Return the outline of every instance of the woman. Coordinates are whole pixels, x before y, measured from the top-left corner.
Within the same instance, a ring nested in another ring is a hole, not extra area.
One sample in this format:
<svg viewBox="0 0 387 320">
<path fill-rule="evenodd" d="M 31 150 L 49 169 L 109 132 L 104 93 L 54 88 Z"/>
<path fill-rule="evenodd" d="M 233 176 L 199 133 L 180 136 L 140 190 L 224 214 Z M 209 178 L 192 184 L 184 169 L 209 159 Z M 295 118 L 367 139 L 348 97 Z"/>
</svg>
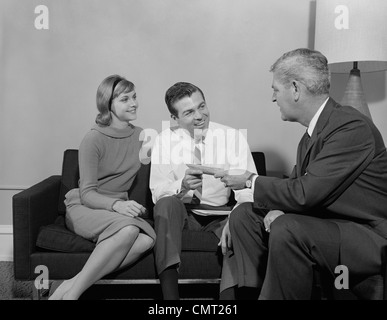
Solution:
<svg viewBox="0 0 387 320">
<path fill-rule="evenodd" d="M 132 184 L 141 165 L 139 158 L 140 149 L 142 143 L 139 138 L 141 129 L 129 123 L 136 119 L 138 106 L 134 84 L 117 74 L 106 78 L 99 86 L 97 92 L 97 106 L 99 113 L 96 119 L 96 125 L 86 134 L 79 148 L 79 162 L 80 176 L 79 187 L 68 192 L 65 199 L 66 209 L 66 224 L 69 229 L 87 239 L 96 242 L 96 246 L 82 270 L 74 277 L 63 282 L 49 299 L 54 300 L 60 299 L 67 300 L 78 299 L 85 290 L 108 273 L 133 263 L 142 255 L 153 247 L 155 240 L 155 232 L 149 224 L 140 217 L 146 213 L 146 208 L 135 201 L 128 199 L 127 192 Z"/>
</svg>

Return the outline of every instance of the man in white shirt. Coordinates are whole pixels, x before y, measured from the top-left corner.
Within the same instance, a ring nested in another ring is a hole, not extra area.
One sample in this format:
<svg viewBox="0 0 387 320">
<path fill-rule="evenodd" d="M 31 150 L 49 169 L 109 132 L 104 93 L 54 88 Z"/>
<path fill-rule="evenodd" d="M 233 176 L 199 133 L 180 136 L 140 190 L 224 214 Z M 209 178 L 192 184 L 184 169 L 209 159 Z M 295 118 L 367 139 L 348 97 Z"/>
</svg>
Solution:
<svg viewBox="0 0 387 320">
<path fill-rule="evenodd" d="M 256 173 L 255 165 L 245 137 L 237 130 L 210 121 L 210 114 L 202 90 L 190 83 L 178 82 L 166 91 L 165 101 L 172 117 L 179 126 L 166 129 L 157 136 L 152 150 L 150 184 L 154 204 L 154 213 L 155 229 L 157 236 L 155 247 L 156 266 L 159 277 L 164 299 L 179 299 L 178 284 L 178 271 L 181 263 L 180 259 L 183 228 L 213 232 L 220 240 L 224 254 L 223 263 L 221 289 L 221 296 L 225 289 L 230 288 L 236 285 L 231 271 L 235 266 L 234 258 L 227 254 L 227 245 L 230 241 L 228 223 L 228 216 L 232 208 L 226 207 L 231 191 L 225 184 L 214 178 L 213 174 L 218 171 L 229 170 L 241 170 Z M 244 188 L 235 192 L 236 206 L 241 203 L 253 201 L 251 189 Z"/>
<path fill-rule="evenodd" d="M 281 179 L 254 175 L 252 185 L 254 196 L 254 204 L 242 204 L 230 215 L 230 228 L 234 253 L 236 257 L 238 274 L 238 285 L 255 289 L 260 299 L 296 299 L 300 300 L 311 299 L 313 295 L 313 286 L 316 269 L 326 280 L 321 283 L 334 288 L 337 266 L 345 266 L 348 271 L 347 283 L 353 288 L 367 277 L 380 274 L 387 241 L 387 153 L 381 134 L 369 118 L 350 106 L 341 106 L 329 97 L 330 77 L 327 58 L 318 51 L 301 48 L 286 53 L 275 62 L 271 69 L 273 73 L 273 101 L 278 104 L 283 121 L 297 122 L 308 128 L 298 146 L 296 165 L 289 178 Z M 229 175 L 222 173 L 215 175 L 235 190 L 245 187 L 246 179 L 251 179 L 250 172 L 240 175 Z"/>
</svg>

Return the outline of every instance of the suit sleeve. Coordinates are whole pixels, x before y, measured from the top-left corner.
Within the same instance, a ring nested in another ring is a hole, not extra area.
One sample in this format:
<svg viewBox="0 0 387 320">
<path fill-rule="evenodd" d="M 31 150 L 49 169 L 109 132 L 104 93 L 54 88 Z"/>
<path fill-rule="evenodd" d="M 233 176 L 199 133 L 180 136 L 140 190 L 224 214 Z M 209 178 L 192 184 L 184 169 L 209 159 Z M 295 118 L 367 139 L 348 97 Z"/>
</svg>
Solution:
<svg viewBox="0 0 387 320">
<path fill-rule="evenodd" d="M 257 174 L 257 170 L 254 162 L 250 148 L 246 139 L 242 133 L 238 130 L 238 138 L 239 154 L 236 158 L 235 164 L 229 167 L 232 169 L 241 169 L 246 170 L 252 173 Z M 253 202 L 253 194 L 252 189 L 248 188 L 243 189 L 234 191 L 235 195 L 235 200 L 237 201 L 237 205 L 244 202 Z"/>
<path fill-rule="evenodd" d="M 372 132 L 367 123 L 361 119 L 352 119 L 334 127 L 334 129 L 327 132 L 315 142 L 321 144 L 321 149 L 310 161 L 306 169 L 306 174 L 300 177 L 291 177 L 287 179 L 260 176 L 255 180 L 254 201 L 254 205 L 261 208 L 281 210 L 287 212 L 293 212 L 300 213 L 305 212 L 317 206 L 322 207 L 329 205 L 333 199 L 337 198 L 340 194 L 340 186 L 344 183 L 352 183 L 366 166 L 370 163 L 374 155 L 375 145 Z"/>
</svg>

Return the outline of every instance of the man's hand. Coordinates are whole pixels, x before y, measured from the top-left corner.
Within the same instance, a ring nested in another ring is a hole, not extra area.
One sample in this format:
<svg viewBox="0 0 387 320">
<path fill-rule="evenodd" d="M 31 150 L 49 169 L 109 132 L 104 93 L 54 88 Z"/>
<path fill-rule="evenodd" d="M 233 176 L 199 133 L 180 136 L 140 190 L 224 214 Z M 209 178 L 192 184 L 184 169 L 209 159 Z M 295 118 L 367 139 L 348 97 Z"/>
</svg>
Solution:
<svg viewBox="0 0 387 320">
<path fill-rule="evenodd" d="M 284 212 L 279 210 L 272 210 L 268 212 L 263 220 L 266 232 L 270 232 L 270 226 L 273 221 L 279 216 L 284 214 Z"/>
<path fill-rule="evenodd" d="M 246 182 L 248 179 L 252 174 L 252 173 L 246 170 L 226 170 L 228 171 L 223 171 L 215 174 L 214 177 L 216 178 L 220 178 L 223 183 L 224 183 L 225 187 L 229 187 L 234 190 L 237 190 L 246 188 Z"/>
<path fill-rule="evenodd" d="M 182 187 L 187 190 L 195 190 L 200 187 L 202 186 L 202 176 L 203 172 L 201 170 L 191 169 L 187 169 L 185 173 L 185 175 L 182 181 Z"/>
<path fill-rule="evenodd" d="M 220 245 L 222 250 L 222 254 L 225 255 L 226 255 L 228 250 L 232 249 L 232 243 L 231 234 L 229 228 L 229 220 L 228 220 L 223 229 L 220 241 L 218 244 L 218 246 Z"/>
<path fill-rule="evenodd" d="M 133 200 L 129 200 L 127 201 L 117 201 L 114 203 L 112 208 L 115 212 L 132 217 L 135 217 L 144 215 L 147 211 L 145 207 Z"/>
</svg>

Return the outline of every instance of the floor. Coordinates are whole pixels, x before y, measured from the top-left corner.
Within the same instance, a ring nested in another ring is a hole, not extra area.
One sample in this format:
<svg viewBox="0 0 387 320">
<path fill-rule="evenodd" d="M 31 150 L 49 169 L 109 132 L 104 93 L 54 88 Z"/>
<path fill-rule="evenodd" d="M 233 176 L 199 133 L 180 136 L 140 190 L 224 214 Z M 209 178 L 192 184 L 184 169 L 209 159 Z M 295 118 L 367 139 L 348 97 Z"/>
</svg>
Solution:
<svg viewBox="0 0 387 320">
<path fill-rule="evenodd" d="M 13 262 L 4 261 L 0 261 L 0 300 L 28 300 L 32 298 L 32 291 L 30 282 L 16 281 L 14 280 L 13 271 Z"/>
<path fill-rule="evenodd" d="M 98 284 L 91 287 L 81 296 L 80 300 L 108 300 L 112 299 L 116 300 L 120 299 L 127 300 L 161 300 L 161 292 L 159 284 Z M 13 262 L 0 261 L 0 300 L 32 300 L 34 295 L 32 288 L 33 283 L 25 281 L 15 281 L 13 274 Z M 179 287 L 181 299 L 192 300 L 200 299 L 203 300 L 213 300 L 218 299 L 219 284 L 184 284 Z M 46 291 L 41 299 L 47 299 L 50 291 Z M 60 283 L 51 283 L 53 289 Z"/>
<path fill-rule="evenodd" d="M 161 300 L 161 292 L 159 284 L 98 284 L 91 287 L 81 296 L 80 300 Z M 32 288 L 33 283 L 25 281 L 15 281 L 13 274 L 13 262 L 0 261 L 0 300 L 31 300 L 36 296 Z M 180 294 L 182 300 L 217 300 L 218 296 L 219 284 L 183 284 L 179 286 Z M 339 292 L 337 296 L 338 300 L 352 300 L 356 298 L 349 292 Z M 47 289 L 42 298 L 44 300 L 48 298 L 49 292 Z M 51 283 L 53 289 L 61 283 Z"/>
</svg>

